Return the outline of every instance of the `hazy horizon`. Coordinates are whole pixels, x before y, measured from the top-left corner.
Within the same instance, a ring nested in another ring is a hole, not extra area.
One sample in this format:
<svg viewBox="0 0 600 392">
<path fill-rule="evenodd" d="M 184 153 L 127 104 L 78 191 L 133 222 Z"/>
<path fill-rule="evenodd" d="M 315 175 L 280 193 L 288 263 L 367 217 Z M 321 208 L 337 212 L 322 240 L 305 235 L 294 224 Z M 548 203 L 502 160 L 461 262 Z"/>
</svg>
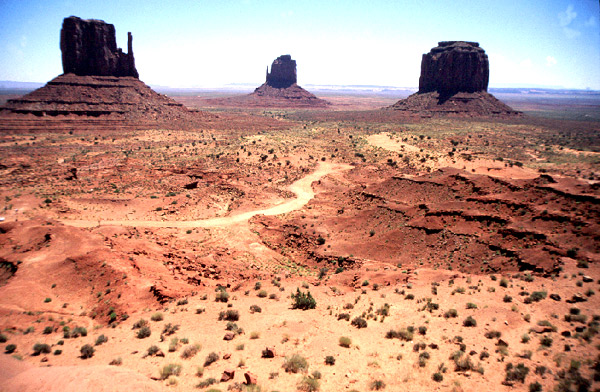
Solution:
<svg viewBox="0 0 600 392">
<path fill-rule="evenodd" d="M 298 63 L 298 84 L 303 85 L 365 85 L 413 88 L 418 86 L 421 57 L 440 41 L 451 40 L 478 41 L 490 59 L 490 88 L 543 88 L 600 90 L 600 7 L 597 1 L 587 0 L 576 2 L 553 0 L 544 2 L 525 0 L 517 3 L 505 1 L 406 1 L 399 3 L 388 1 L 325 2 L 257 1 L 248 0 L 215 2 L 183 1 L 167 4 L 155 1 L 51 2 L 36 0 L 5 0 L 0 8 L 0 16 L 4 22 L 0 28 L 5 55 L 0 58 L 0 80 L 44 83 L 62 73 L 59 39 L 63 18 L 73 15 L 86 19 L 101 19 L 115 26 L 118 46 L 126 50 L 127 31 L 133 34 L 133 49 L 140 78 L 145 84 L 179 88 L 207 88 L 241 84 L 262 84 L 266 67 L 279 55 L 290 54 Z"/>
</svg>

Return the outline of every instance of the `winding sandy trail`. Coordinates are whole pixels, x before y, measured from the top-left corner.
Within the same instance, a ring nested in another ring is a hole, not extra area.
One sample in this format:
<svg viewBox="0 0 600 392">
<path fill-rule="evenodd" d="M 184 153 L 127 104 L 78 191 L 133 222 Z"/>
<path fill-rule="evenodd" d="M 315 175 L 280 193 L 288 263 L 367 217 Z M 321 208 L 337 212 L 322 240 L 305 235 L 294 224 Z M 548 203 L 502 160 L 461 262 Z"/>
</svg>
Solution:
<svg viewBox="0 0 600 392">
<path fill-rule="evenodd" d="M 282 203 L 266 209 L 256 210 L 246 212 L 232 216 L 199 220 L 185 221 L 159 221 L 135 220 L 60 220 L 64 224 L 77 227 L 120 226 L 127 226 L 161 228 L 192 228 L 196 227 L 207 228 L 225 226 L 247 221 L 255 215 L 279 215 L 300 209 L 310 201 L 315 195 L 312 187 L 312 183 L 327 175 L 351 169 L 352 165 L 321 162 L 314 172 L 296 181 L 290 186 L 289 190 L 295 194 L 296 198 Z"/>
</svg>

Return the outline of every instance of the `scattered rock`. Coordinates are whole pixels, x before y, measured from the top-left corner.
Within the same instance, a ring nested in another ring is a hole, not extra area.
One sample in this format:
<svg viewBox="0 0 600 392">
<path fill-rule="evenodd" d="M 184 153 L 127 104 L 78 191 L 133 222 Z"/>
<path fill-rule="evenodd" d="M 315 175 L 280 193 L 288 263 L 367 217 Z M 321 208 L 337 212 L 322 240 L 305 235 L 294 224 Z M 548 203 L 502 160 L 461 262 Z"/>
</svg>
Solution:
<svg viewBox="0 0 600 392">
<path fill-rule="evenodd" d="M 552 327 L 548 326 L 536 325 L 535 327 L 531 328 L 531 331 L 539 334 L 551 332 L 553 332 L 553 331 Z"/>
<path fill-rule="evenodd" d="M 276 356 L 276 352 L 274 347 L 266 347 L 262 352 L 262 357 L 265 358 L 273 358 Z"/>
<path fill-rule="evenodd" d="M 561 296 L 557 294 L 553 293 L 554 294 L 550 294 L 549 297 L 550 298 L 556 301 L 561 301 Z"/>
<path fill-rule="evenodd" d="M 583 282 L 588 283 L 593 282 L 593 278 L 589 276 L 585 275 L 583 276 L 582 277 Z"/>
<path fill-rule="evenodd" d="M 287 55 L 283 55 L 274 60 L 271 66 L 271 71 L 270 73 L 267 67 L 266 80 L 266 84 L 272 87 L 279 88 L 285 88 L 289 87 L 297 82 L 296 60 L 292 60 L 291 55 Z"/>
<path fill-rule="evenodd" d="M 580 293 L 577 293 L 573 295 L 572 298 L 567 300 L 566 302 L 570 303 L 585 302 L 587 301 L 587 299 L 584 295 Z"/>
<path fill-rule="evenodd" d="M 233 332 L 228 332 L 224 335 L 223 340 L 229 341 L 234 339 L 235 335 Z"/>
<path fill-rule="evenodd" d="M 231 354 L 230 353 L 226 353 L 223 355 L 223 359 L 226 360 L 231 358 Z"/>
<path fill-rule="evenodd" d="M 245 372 L 244 374 L 245 380 L 247 385 L 256 385 L 257 383 L 257 376 L 250 372 Z"/>
<path fill-rule="evenodd" d="M 226 369 L 225 371 L 224 369 L 222 376 L 220 380 L 220 382 L 225 382 L 229 381 L 233 379 L 235 374 L 235 371 L 231 369 Z"/>
</svg>

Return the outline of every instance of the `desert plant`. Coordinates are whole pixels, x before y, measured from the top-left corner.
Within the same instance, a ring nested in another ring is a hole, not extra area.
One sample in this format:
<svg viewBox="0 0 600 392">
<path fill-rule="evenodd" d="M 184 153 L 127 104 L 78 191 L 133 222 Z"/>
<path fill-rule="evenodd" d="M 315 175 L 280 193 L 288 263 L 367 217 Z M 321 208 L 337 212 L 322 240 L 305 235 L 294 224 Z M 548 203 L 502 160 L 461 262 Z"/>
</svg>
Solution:
<svg viewBox="0 0 600 392">
<path fill-rule="evenodd" d="M 300 371 L 306 371 L 308 368 L 308 363 L 306 359 L 298 354 L 293 354 L 292 356 L 286 357 L 283 366 L 284 370 L 289 373 L 297 373 Z"/>
<path fill-rule="evenodd" d="M 470 302 L 466 304 L 466 308 L 469 309 L 477 309 L 477 305 L 473 303 Z"/>
<path fill-rule="evenodd" d="M 94 354 L 95 350 L 93 346 L 89 344 L 85 344 L 87 345 L 82 346 L 80 350 L 82 360 L 83 359 L 91 358 Z"/>
<path fill-rule="evenodd" d="M 261 307 L 257 305 L 251 305 L 250 308 L 250 312 L 253 313 L 261 313 L 262 311 Z"/>
<path fill-rule="evenodd" d="M 469 316 L 463 321 L 463 326 L 468 327 L 475 327 L 477 326 L 477 322 L 476 321 L 473 317 Z"/>
<path fill-rule="evenodd" d="M 164 319 L 163 314 L 159 312 L 155 312 L 151 317 L 151 320 L 156 322 L 161 321 Z"/>
<path fill-rule="evenodd" d="M 454 318 L 458 316 L 458 313 L 456 309 L 449 309 L 448 311 L 444 313 L 444 317 L 447 318 Z"/>
<path fill-rule="evenodd" d="M 335 357 L 334 357 L 330 355 L 325 357 L 325 364 L 330 365 L 334 365 L 336 361 Z"/>
<path fill-rule="evenodd" d="M 219 321 L 223 320 L 230 321 L 238 321 L 239 319 L 239 311 L 231 309 L 228 309 L 228 310 L 220 312 L 218 317 Z"/>
<path fill-rule="evenodd" d="M 145 326 L 148 326 L 148 321 L 144 319 L 141 319 L 139 320 L 133 324 L 132 329 L 137 329 L 141 328 Z"/>
<path fill-rule="evenodd" d="M 147 356 L 153 356 L 160 352 L 160 348 L 158 346 L 154 345 L 153 345 L 149 347 L 147 351 Z"/>
<path fill-rule="evenodd" d="M 39 355 L 43 353 L 50 353 L 51 351 L 51 349 L 49 345 L 44 343 L 35 343 L 33 347 L 33 355 Z"/>
<path fill-rule="evenodd" d="M 339 338 L 339 345 L 343 347 L 348 348 L 351 346 L 352 342 L 350 338 L 348 337 L 343 336 Z"/>
<path fill-rule="evenodd" d="M 95 342 L 96 347 L 97 346 L 102 344 L 108 341 L 108 339 L 105 335 L 101 334 L 102 335 L 98 336 Z"/>
<path fill-rule="evenodd" d="M 171 376 L 176 376 L 180 375 L 182 368 L 181 364 L 171 363 L 162 367 L 161 371 L 160 372 L 160 379 L 165 380 Z"/>
<path fill-rule="evenodd" d="M 184 348 L 181 355 L 181 358 L 186 359 L 192 358 L 193 357 L 199 352 L 201 348 L 200 344 L 192 344 L 194 345 L 189 345 Z"/>
<path fill-rule="evenodd" d="M 217 293 L 215 297 L 215 301 L 218 302 L 224 302 L 224 303 L 228 302 L 229 298 L 229 294 L 226 292 L 225 288 L 221 287 L 218 290 L 217 288 Z"/>
<path fill-rule="evenodd" d="M 350 321 L 350 314 L 348 313 L 339 313 L 337 317 L 338 320 L 343 320 Z"/>
<path fill-rule="evenodd" d="M 179 326 L 180 325 L 176 324 L 167 323 L 163 328 L 162 335 L 167 336 L 169 336 L 175 333 L 176 333 L 177 330 L 179 330 Z"/>
<path fill-rule="evenodd" d="M 14 344 L 8 344 L 5 348 L 5 352 L 8 354 L 10 354 L 14 352 L 16 350 L 17 346 Z"/>
<path fill-rule="evenodd" d="M 355 326 L 357 328 L 366 328 L 367 326 L 367 321 L 361 317 L 357 317 L 352 320 L 351 325 Z"/>
<path fill-rule="evenodd" d="M 144 326 L 140 328 L 136 334 L 136 337 L 139 339 L 143 339 L 149 337 L 151 334 L 151 330 L 149 326 Z"/>
<path fill-rule="evenodd" d="M 257 295 L 259 298 L 263 298 L 267 297 L 268 294 L 266 290 L 260 290 Z"/>
<path fill-rule="evenodd" d="M 432 379 L 437 382 L 439 382 L 443 381 L 444 378 L 442 373 L 438 372 L 437 372 L 432 375 Z"/>
<path fill-rule="evenodd" d="M 293 301 L 292 305 L 292 309 L 303 309 L 301 310 L 314 309 L 316 306 L 316 301 L 311 295 L 310 291 L 305 292 L 301 292 L 298 287 L 296 293 L 291 296 Z"/>
<path fill-rule="evenodd" d="M 8 339 L 6 335 L 5 334 L 1 334 L 0 332 L 0 343 L 4 343 L 7 342 Z"/>
<path fill-rule="evenodd" d="M 320 388 L 320 383 L 317 378 L 304 376 L 298 385 L 298 389 L 299 391 L 308 392 L 314 392 L 319 390 Z"/>
<path fill-rule="evenodd" d="M 386 385 L 384 381 L 380 380 L 373 380 L 369 385 L 369 389 L 372 390 L 381 390 L 385 389 Z"/>
<path fill-rule="evenodd" d="M 204 364 L 205 367 L 210 365 L 215 362 L 219 359 L 219 355 L 217 353 L 213 352 L 209 353 L 205 359 Z"/>
<path fill-rule="evenodd" d="M 524 384 L 526 376 L 529 372 L 529 368 L 522 363 L 520 363 L 515 367 L 512 363 L 508 363 L 505 369 L 506 373 L 504 382 L 510 385 L 514 381 L 518 381 Z"/>
</svg>

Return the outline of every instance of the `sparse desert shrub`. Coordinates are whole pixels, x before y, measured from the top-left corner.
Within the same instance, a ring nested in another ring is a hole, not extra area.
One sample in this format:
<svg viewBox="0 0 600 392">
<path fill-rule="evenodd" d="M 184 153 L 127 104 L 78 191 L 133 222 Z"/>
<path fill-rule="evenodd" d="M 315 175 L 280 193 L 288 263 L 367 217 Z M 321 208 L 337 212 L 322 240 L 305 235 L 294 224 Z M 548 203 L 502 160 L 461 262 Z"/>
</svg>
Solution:
<svg viewBox="0 0 600 392">
<path fill-rule="evenodd" d="M 210 353 L 210 355 L 209 353 L 205 359 L 204 364 L 205 367 L 215 362 L 219 359 L 219 355 L 217 353 L 213 352 Z"/>
<path fill-rule="evenodd" d="M 487 331 L 484 335 L 485 337 L 489 339 L 499 338 L 501 337 L 501 333 L 502 332 L 493 330 L 494 331 Z"/>
<path fill-rule="evenodd" d="M 343 320 L 350 321 L 350 314 L 348 313 L 339 313 L 337 319 L 339 320 Z"/>
<path fill-rule="evenodd" d="M 387 303 L 386 302 L 383 306 L 378 309 L 377 308 L 376 314 L 386 317 L 389 316 L 390 305 Z"/>
<path fill-rule="evenodd" d="M 524 384 L 526 376 L 529 372 L 529 368 L 522 363 L 520 363 L 515 367 L 512 363 L 508 363 L 505 369 L 506 373 L 504 383 L 511 385 L 513 381 L 518 381 Z"/>
<path fill-rule="evenodd" d="M 447 318 L 454 318 L 458 316 L 458 313 L 456 309 L 449 309 L 448 311 L 444 313 L 444 317 Z"/>
<path fill-rule="evenodd" d="M 268 294 L 266 290 L 260 290 L 257 295 L 259 298 L 263 298 L 267 297 Z"/>
<path fill-rule="evenodd" d="M 250 339 L 252 339 L 252 340 L 260 338 L 260 333 L 256 331 L 252 331 L 250 335 Z"/>
<path fill-rule="evenodd" d="M 217 292 L 215 297 L 215 301 L 218 302 L 224 302 L 224 303 L 228 302 L 229 298 L 229 294 L 226 292 L 225 288 L 221 287 L 217 290 Z"/>
<path fill-rule="evenodd" d="M 381 390 L 385 389 L 386 385 L 384 381 L 380 380 L 374 380 L 370 382 L 369 387 L 370 390 Z"/>
<path fill-rule="evenodd" d="M 189 345 L 184 348 L 181 355 L 181 358 L 186 359 L 192 358 L 193 357 L 199 352 L 201 348 L 200 344 L 192 344 L 194 345 Z"/>
<path fill-rule="evenodd" d="M 89 344 L 85 344 L 85 345 L 81 347 L 80 351 L 81 355 L 81 358 L 84 359 L 91 358 L 94 354 L 95 350 L 93 346 Z"/>
<path fill-rule="evenodd" d="M 251 305 L 250 308 L 250 312 L 253 313 L 261 313 L 262 311 L 261 307 L 257 305 Z"/>
<path fill-rule="evenodd" d="M 7 342 L 8 339 L 6 335 L 5 334 L 1 334 L 0 332 L 0 343 L 4 343 Z"/>
<path fill-rule="evenodd" d="M 351 325 L 356 327 L 357 328 L 366 328 L 367 326 L 367 321 L 361 317 L 357 317 L 352 320 Z"/>
<path fill-rule="evenodd" d="M 427 327 L 425 326 L 419 326 L 418 329 L 418 333 L 421 335 L 425 335 L 427 331 Z"/>
<path fill-rule="evenodd" d="M 51 351 L 51 349 L 49 345 L 44 343 L 35 343 L 33 347 L 33 355 L 39 355 L 43 353 L 50 353 Z"/>
<path fill-rule="evenodd" d="M 118 366 L 122 365 L 122 358 L 120 357 L 114 359 L 109 362 L 109 365 L 114 366 Z"/>
<path fill-rule="evenodd" d="M 53 330 L 54 329 L 50 326 L 46 326 L 43 331 L 43 334 L 51 334 Z"/>
<path fill-rule="evenodd" d="M 412 300 L 414 299 L 414 295 L 412 294 L 407 294 L 405 297 L 406 300 Z"/>
<path fill-rule="evenodd" d="M 476 309 L 478 308 L 476 304 L 470 302 L 466 304 L 466 308 L 469 309 Z"/>
<path fill-rule="evenodd" d="M 53 353 L 53 355 L 60 355 L 62 354 L 62 350 L 58 349 L 56 349 Z"/>
<path fill-rule="evenodd" d="M 148 349 L 147 352 L 147 356 L 153 356 L 160 352 L 160 348 L 159 347 L 155 345 L 151 345 Z"/>
<path fill-rule="evenodd" d="M 348 337 L 343 336 L 339 338 L 339 345 L 343 347 L 348 348 L 351 346 L 352 342 L 350 338 Z"/>
<path fill-rule="evenodd" d="M 95 342 L 96 347 L 97 346 L 102 344 L 108 341 L 108 339 L 105 335 L 101 334 L 102 335 L 98 336 Z"/>
<path fill-rule="evenodd" d="M 259 281 L 255 282 L 254 290 L 255 289 L 257 291 L 261 289 L 262 285 L 263 284 Z"/>
<path fill-rule="evenodd" d="M 335 364 L 336 360 L 333 356 L 330 355 L 325 357 L 325 364 L 332 366 Z"/>
<path fill-rule="evenodd" d="M 175 333 L 179 329 L 179 325 L 178 324 L 174 324 L 168 323 L 164 326 L 162 333 L 162 335 L 167 336 L 169 336 Z"/>
<path fill-rule="evenodd" d="M 215 378 L 211 377 L 201 381 L 196 386 L 196 388 L 205 388 L 217 383 L 217 381 Z M 210 391 L 205 391 L 208 392 Z"/>
<path fill-rule="evenodd" d="M 521 338 L 521 341 L 524 343 L 528 343 L 530 339 L 530 336 L 527 334 L 523 334 Z"/>
<path fill-rule="evenodd" d="M 136 336 L 138 339 L 143 339 L 149 337 L 151 334 L 151 330 L 149 326 L 144 326 L 140 328 L 137 333 Z"/>
<path fill-rule="evenodd" d="M 230 321 L 238 321 L 239 319 L 239 311 L 231 309 L 228 309 L 228 310 L 220 312 L 219 315 L 219 321 L 223 320 Z"/>
<path fill-rule="evenodd" d="M 443 374 L 439 372 L 437 372 L 432 375 L 432 379 L 437 382 L 439 382 L 443 381 Z"/>
<path fill-rule="evenodd" d="M 551 337 L 547 336 L 542 336 L 540 340 L 540 344 L 545 347 L 551 347 L 553 342 L 553 340 Z"/>
<path fill-rule="evenodd" d="M 477 322 L 476 321 L 473 317 L 469 316 L 463 321 L 463 326 L 468 327 L 475 327 L 477 326 Z"/>
<path fill-rule="evenodd" d="M 297 288 L 296 294 L 292 294 L 292 298 L 293 302 L 292 305 L 292 309 L 303 309 L 301 310 L 314 309 L 316 306 L 316 301 L 308 290 L 306 293 L 302 292 Z"/>
<path fill-rule="evenodd" d="M 148 321 L 144 319 L 140 319 L 135 323 L 133 324 L 132 329 L 137 329 L 141 328 L 145 326 L 148 326 Z"/>
<path fill-rule="evenodd" d="M 16 350 L 17 346 L 14 344 L 8 344 L 5 348 L 5 352 L 8 354 L 10 354 L 14 352 Z"/>
<path fill-rule="evenodd" d="M 304 376 L 298 385 L 298 390 L 304 392 L 314 392 L 319 390 L 320 388 L 320 382 L 316 378 Z"/>
<path fill-rule="evenodd" d="M 534 302 L 538 302 L 546 298 L 547 296 L 547 292 L 545 291 L 533 291 L 529 297 L 528 297 L 530 301 Z"/>
<path fill-rule="evenodd" d="M 540 383 L 536 381 L 536 382 L 529 384 L 529 392 L 542 392 L 542 386 Z"/>
<path fill-rule="evenodd" d="M 500 286 L 506 288 L 508 287 L 508 283 L 509 283 L 508 279 L 504 277 L 502 277 L 499 283 Z"/>
<path fill-rule="evenodd" d="M 503 302 L 508 303 L 512 302 L 512 297 L 509 295 L 505 295 L 503 298 Z"/>
<path fill-rule="evenodd" d="M 425 367 L 428 359 L 430 358 L 430 354 L 428 352 L 424 351 L 419 354 L 419 360 L 418 358 L 419 367 Z"/>
<path fill-rule="evenodd" d="M 163 367 L 160 372 L 160 379 L 165 380 L 171 376 L 176 376 L 180 375 L 182 368 L 183 367 L 179 364 L 171 363 L 164 366 Z"/>
<path fill-rule="evenodd" d="M 164 319 L 163 314 L 159 312 L 155 312 L 151 317 L 151 320 L 156 322 L 161 321 Z"/>
<path fill-rule="evenodd" d="M 308 363 L 306 359 L 298 354 L 293 354 L 292 356 L 286 357 L 283 366 L 284 370 L 289 373 L 297 373 L 300 371 L 306 371 L 308 368 Z"/>
<path fill-rule="evenodd" d="M 386 338 L 391 339 L 396 338 L 407 341 L 411 341 L 413 339 L 413 335 L 414 333 L 412 328 L 405 328 L 398 330 L 394 330 L 392 329 L 387 332 L 385 336 Z"/>
</svg>

